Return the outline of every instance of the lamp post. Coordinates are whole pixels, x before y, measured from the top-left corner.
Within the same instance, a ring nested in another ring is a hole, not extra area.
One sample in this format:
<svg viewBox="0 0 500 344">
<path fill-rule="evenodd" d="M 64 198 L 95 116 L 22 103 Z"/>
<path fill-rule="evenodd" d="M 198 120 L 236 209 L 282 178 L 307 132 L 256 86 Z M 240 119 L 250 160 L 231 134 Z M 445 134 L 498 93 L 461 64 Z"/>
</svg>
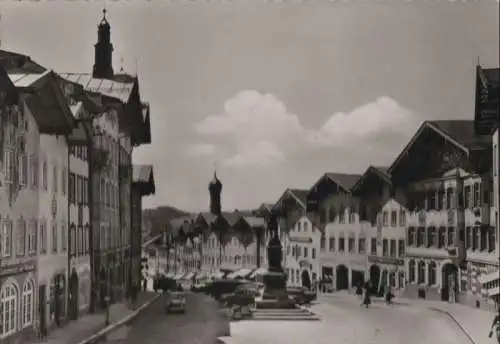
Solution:
<svg viewBox="0 0 500 344">
<path fill-rule="evenodd" d="M 106 309 L 105 326 L 109 326 L 110 324 L 110 297 L 108 296 L 105 297 Z"/>
</svg>

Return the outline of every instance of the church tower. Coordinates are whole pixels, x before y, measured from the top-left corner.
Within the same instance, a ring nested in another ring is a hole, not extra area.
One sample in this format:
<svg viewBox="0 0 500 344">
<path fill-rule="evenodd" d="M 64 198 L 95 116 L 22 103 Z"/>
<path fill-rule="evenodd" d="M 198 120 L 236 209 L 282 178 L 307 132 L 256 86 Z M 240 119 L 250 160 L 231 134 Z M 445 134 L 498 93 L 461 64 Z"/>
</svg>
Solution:
<svg viewBox="0 0 500 344">
<path fill-rule="evenodd" d="M 210 183 L 208 188 L 210 193 L 210 210 L 212 214 L 216 215 L 220 215 L 221 213 L 221 198 L 222 184 L 218 178 L 217 179 L 216 171 L 214 171 L 214 175 L 213 179 Z"/>
<path fill-rule="evenodd" d="M 98 26 L 98 39 L 95 45 L 95 59 L 93 69 L 93 78 L 112 79 L 114 74 L 112 64 L 112 60 L 113 46 L 110 39 L 110 26 L 107 20 L 106 15 L 106 9 L 103 9 L 103 18 Z"/>
</svg>

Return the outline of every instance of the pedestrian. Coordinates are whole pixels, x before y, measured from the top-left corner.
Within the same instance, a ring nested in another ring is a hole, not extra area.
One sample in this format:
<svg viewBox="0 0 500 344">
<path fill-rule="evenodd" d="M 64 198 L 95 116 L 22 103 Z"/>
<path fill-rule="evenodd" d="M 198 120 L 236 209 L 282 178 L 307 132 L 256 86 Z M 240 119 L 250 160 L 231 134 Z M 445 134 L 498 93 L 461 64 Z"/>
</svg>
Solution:
<svg viewBox="0 0 500 344">
<path fill-rule="evenodd" d="M 363 283 L 361 282 L 359 282 L 356 288 L 356 295 L 361 298 L 363 294 Z"/>
<path fill-rule="evenodd" d="M 371 303 L 371 283 L 369 282 L 366 283 L 364 290 L 363 301 L 362 305 L 364 305 L 367 309 Z"/>
<path fill-rule="evenodd" d="M 390 286 L 386 286 L 385 301 L 387 305 L 391 305 L 392 304 L 392 300 L 394 296 L 392 292 L 392 290 Z"/>
</svg>

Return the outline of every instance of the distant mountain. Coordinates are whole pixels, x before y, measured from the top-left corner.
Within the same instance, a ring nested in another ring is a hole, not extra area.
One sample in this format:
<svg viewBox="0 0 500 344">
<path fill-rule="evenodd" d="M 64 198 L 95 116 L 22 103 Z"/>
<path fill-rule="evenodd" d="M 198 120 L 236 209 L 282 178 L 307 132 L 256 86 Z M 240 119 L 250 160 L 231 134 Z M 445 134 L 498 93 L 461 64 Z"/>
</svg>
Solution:
<svg viewBox="0 0 500 344">
<path fill-rule="evenodd" d="M 190 213 L 176 208 L 171 206 L 159 206 L 159 207 L 148 209 L 144 209 L 142 214 L 143 218 L 143 224 L 150 229 L 149 230 L 151 236 L 159 234 L 163 231 L 170 220 L 176 218 L 190 215 Z"/>
</svg>

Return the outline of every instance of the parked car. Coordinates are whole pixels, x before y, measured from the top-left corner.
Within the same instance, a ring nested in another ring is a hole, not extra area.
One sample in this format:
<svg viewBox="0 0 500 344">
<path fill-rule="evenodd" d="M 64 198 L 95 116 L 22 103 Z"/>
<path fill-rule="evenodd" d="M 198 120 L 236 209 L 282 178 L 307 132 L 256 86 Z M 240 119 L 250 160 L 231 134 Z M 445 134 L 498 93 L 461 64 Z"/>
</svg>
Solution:
<svg viewBox="0 0 500 344">
<path fill-rule="evenodd" d="M 231 294 L 235 292 L 237 287 L 248 282 L 241 280 L 217 280 L 207 285 L 206 289 L 206 293 L 213 297 L 217 300 L 221 300 L 222 295 Z"/>
<path fill-rule="evenodd" d="M 235 306 L 241 306 L 241 307 L 253 305 L 255 301 L 256 294 L 252 291 L 241 286 L 234 292 L 230 294 L 226 294 L 221 296 L 221 302 L 230 307 Z"/>
<path fill-rule="evenodd" d="M 309 304 L 313 301 L 316 300 L 316 293 L 308 290 L 306 288 L 300 287 L 290 287 L 288 288 L 287 289 L 287 294 L 298 304 Z"/>
<path fill-rule="evenodd" d="M 183 292 L 176 291 L 174 292 L 169 292 L 167 295 L 165 303 L 165 309 L 166 313 L 170 313 L 175 312 L 185 313 L 186 309 L 186 298 Z"/>
</svg>

